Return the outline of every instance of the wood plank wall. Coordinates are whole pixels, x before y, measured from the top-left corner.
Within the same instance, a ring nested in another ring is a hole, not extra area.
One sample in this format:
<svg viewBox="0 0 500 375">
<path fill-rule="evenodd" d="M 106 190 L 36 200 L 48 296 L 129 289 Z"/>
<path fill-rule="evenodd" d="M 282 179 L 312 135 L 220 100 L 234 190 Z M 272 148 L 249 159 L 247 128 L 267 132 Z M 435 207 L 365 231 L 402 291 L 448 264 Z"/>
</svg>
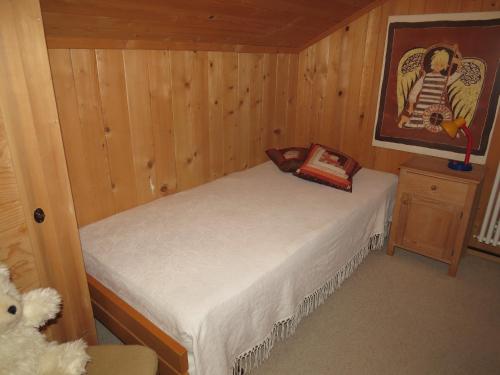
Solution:
<svg viewBox="0 0 500 375">
<path fill-rule="evenodd" d="M 23 206 L 21 201 L 21 197 L 9 146 L 6 135 L 2 112 L 0 112 L 0 261 L 9 267 L 11 278 L 18 289 L 24 292 L 41 286 L 37 270 L 37 265 L 29 235 Z"/>
<path fill-rule="evenodd" d="M 358 159 L 366 167 L 397 173 L 399 165 L 407 160 L 412 154 L 394 150 L 378 148 L 371 145 L 376 112 L 388 16 L 393 15 L 458 12 L 491 11 L 500 10 L 500 0 L 390 0 L 355 20 L 343 29 L 337 31 L 301 52 L 299 58 L 299 72 L 297 98 L 297 115 L 293 143 L 306 145 L 312 142 L 321 142 L 338 148 Z M 478 233 L 491 188 L 500 154 L 500 126 L 498 118 L 486 165 L 487 172 L 479 205 L 474 221 L 473 233 Z"/>
<path fill-rule="evenodd" d="M 50 49 L 49 56 L 78 223 L 82 226 L 126 209 L 174 192 L 184 190 L 233 172 L 253 166 L 267 160 L 263 150 L 271 146 L 282 147 L 291 143 L 295 129 L 295 97 L 297 90 L 298 54 L 262 54 L 215 52 L 92 49 Z"/>
</svg>

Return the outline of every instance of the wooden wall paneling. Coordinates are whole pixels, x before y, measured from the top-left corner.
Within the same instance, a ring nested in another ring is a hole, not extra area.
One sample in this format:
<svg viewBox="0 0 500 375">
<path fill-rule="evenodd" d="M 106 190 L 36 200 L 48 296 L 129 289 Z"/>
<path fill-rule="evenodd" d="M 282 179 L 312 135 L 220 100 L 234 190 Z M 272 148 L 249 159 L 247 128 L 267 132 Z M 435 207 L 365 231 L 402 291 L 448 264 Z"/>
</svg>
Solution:
<svg viewBox="0 0 500 375">
<path fill-rule="evenodd" d="M 380 78 L 385 50 L 385 41 L 387 29 L 387 23 L 389 15 L 398 14 L 407 14 L 410 10 L 421 13 L 425 6 L 425 0 L 417 0 L 410 2 L 407 0 L 391 0 L 383 5 L 381 15 L 379 39 L 377 45 L 377 54 L 375 71 L 378 77 L 376 85 L 373 86 L 372 98 L 374 99 L 374 108 L 371 131 L 373 135 L 373 129 L 377 108 L 380 85 Z M 396 150 L 392 150 L 381 148 L 371 146 L 374 152 L 374 161 L 373 165 L 375 169 L 382 170 L 393 173 L 398 173 L 399 166 L 410 158 L 412 154 Z"/>
<path fill-rule="evenodd" d="M 128 104 L 129 121 L 135 172 L 135 181 L 137 192 L 138 204 L 142 204 L 153 200 L 157 195 L 159 188 L 156 175 L 153 126 L 151 113 L 148 62 L 147 54 L 142 51 L 134 50 L 123 51 L 124 63 L 124 68 L 126 80 L 126 89 Z"/>
<path fill-rule="evenodd" d="M 92 50 L 53 50 L 50 51 L 51 67 L 53 74 L 53 83 L 57 101 L 62 133 L 66 147 L 65 151 L 68 163 L 73 167 L 69 169 L 70 179 L 74 187 L 72 191 L 77 211 L 79 225 L 83 225 L 109 215 L 114 212 L 113 198 L 110 189 L 111 184 L 109 170 L 107 145 L 104 133 L 104 126 L 101 111 L 95 56 Z"/>
<path fill-rule="evenodd" d="M 348 26 L 348 30 L 344 32 L 349 35 L 349 62 L 350 67 L 345 77 L 347 78 L 342 88 L 345 102 L 345 109 L 343 113 L 342 121 L 343 125 L 341 139 L 341 148 L 356 159 L 360 159 L 363 149 L 360 140 L 360 136 L 363 129 L 362 126 L 363 120 L 360 116 L 362 112 L 362 104 L 360 100 L 362 81 L 361 81 L 366 52 L 365 43 L 367 33 L 368 15 L 363 15 Z"/>
<path fill-rule="evenodd" d="M 255 80 L 255 77 L 251 75 L 252 71 L 252 62 L 250 58 L 251 54 L 238 54 L 238 123 L 240 128 L 238 145 L 239 163 L 238 168 L 239 170 L 247 168 L 249 164 L 250 142 L 251 116 L 251 94 L 250 89 L 252 80 Z"/>
<path fill-rule="evenodd" d="M 171 60 L 169 51 L 148 51 L 149 61 L 148 65 L 149 73 L 149 78 L 151 117 L 153 128 L 154 152 L 154 163 L 156 170 L 157 183 L 158 189 L 156 189 L 157 196 L 162 196 L 176 191 L 177 187 L 175 157 L 175 138 L 173 122 L 172 98 Z"/>
<path fill-rule="evenodd" d="M 90 164 L 86 162 L 86 154 L 93 149 L 86 148 L 84 132 L 88 129 L 81 127 L 78 100 L 76 89 L 70 50 L 49 50 L 50 64 L 52 72 L 52 77 L 60 122 L 65 154 L 68 165 L 68 172 L 72 187 L 72 193 L 77 217 L 79 225 L 84 225 L 99 218 L 103 215 L 100 211 L 102 207 L 93 208 L 90 203 L 95 195 L 93 189 L 94 179 L 91 174 Z"/>
<path fill-rule="evenodd" d="M 461 0 L 460 3 L 460 11 L 467 12 L 473 12 L 482 7 L 483 0 Z M 488 4 L 491 1 L 487 1 Z"/>
<path fill-rule="evenodd" d="M 359 51 L 354 51 L 352 46 L 354 34 L 350 30 L 350 24 L 343 29 L 338 31 L 340 34 L 340 48 L 337 52 L 340 54 L 339 77 L 335 88 L 337 97 L 335 101 L 336 112 L 335 117 L 337 121 L 338 133 L 335 147 L 342 149 L 344 145 L 345 123 L 347 116 L 347 93 L 350 88 L 351 81 L 349 83 L 350 71 L 352 65 L 357 61 L 356 56 Z M 353 62 L 353 53 L 355 59 Z"/>
<path fill-rule="evenodd" d="M 428 0 L 426 1 L 425 12 L 428 13 L 444 13 L 455 12 L 460 10 L 460 1 L 452 0 L 446 0 L 436 1 Z"/>
<path fill-rule="evenodd" d="M 249 133 L 249 157 L 248 161 L 249 167 L 257 165 L 264 159 L 262 146 L 264 134 L 263 130 L 262 119 L 263 93 L 263 81 L 261 78 L 263 74 L 263 68 L 264 54 L 250 54 L 245 58 L 241 59 L 242 63 L 249 64 L 249 68 L 248 73 L 251 78 L 249 84 L 250 94 L 249 98 L 250 102 L 250 115 L 249 120 L 250 124 Z"/>
<path fill-rule="evenodd" d="M 173 98 L 174 128 L 176 140 L 176 164 L 178 188 L 184 190 L 208 181 L 210 174 L 209 128 L 207 121 L 209 111 L 208 104 L 208 54 L 204 52 L 182 52 L 172 51 L 172 81 L 174 93 Z"/>
<path fill-rule="evenodd" d="M 325 102 L 326 97 L 328 74 L 329 45 L 329 40 L 326 38 L 316 43 L 314 50 L 314 64 L 312 68 L 312 89 L 310 113 L 307 119 L 310 132 L 309 142 L 322 142 L 323 137 L 322 130 L 322 123 L 324 116 L 325 106 L 331 104 Z"/>
<path fill-rule="evenodd" d="M 208 94 L 210 99 L 209 104 L 209 113 L 208 117 L 210 150 L 209 154 L 210 160 L 210 179 L 214 179 L 224 176 L 224 124 L 223 120 L 224 116 L 223 95 L 224 95 L 223 74 L 223 52 L 208 52 Z"/>
<path fill-rule="evenodd" d="M 267 54 L 264 56 L 262 78 L 263 82 L 262 123 L 263 135 L 261 149 L 260 159 L 261 163 L 267 159 L 264 150 L 274 147 L 275 138 L 273 133 L 276 107 L 276 81 L 277 77 L 276 73 L 277 65 L 277 55 Z"/>
<path fill-rule="evenodd" d="M 327 38 L 329 46 L 328 51 L 326 91 L 324 95 L 324 99 L 325 103 L 319 132 L 320 136 L 320 142 L 336 148 L 340 148 L 340 137 L 339 116 L 341 109 L 342 98 L 337 89 L 339 83 L 340 65 L 343 58 L 340 52 L 341 48 L 341 42 L 342 32 L 336 32 Z"/>
<path fill-rule="evenodd" d="M 372 132 L 375 115 L 370 112 L 372 108 L 372 101 L 371 99 L 374 86 L 378 86 L 378 76 L 374 69 L 374 61 L 376 54 L 376 48 L 378 40 L 378 31 L 380 28 L 380 20 L 381 10 L 379 6 L 366 15 L 368 19 L 366 29 L 366 36 L 365 43 L 363 47 L 364 51 L 363 64 L 361 72 L 361 78 L 358 101 L 358 110 L 357 114 L 358 120 L 358 132 L 357 136 L 358 148 L 357 158 L 360 163 L 369 167 L 373 167 L 373 147 L 371 147 L 372 139 Z"/>
<path fill-rule="evenodd" d="M 286 115 L 286 121 L 285 119 L 286 127 L 286 136 L 285 147 L 291 147 L 295 146 L 295 135 L 296 125 L 297 115 L 296 117 L 297 109 L 297 98 L 299 73 L 298 69 L 299 59 L 299 54 L 290 54 L 288 77 L 287 76 L 288 86 L 287 106 Z"/>
<path fill-rule="evenodd" d="M 483 11 L 496 11 L 500 10 L 500 1 L 498 0 L 483 0 L 482 3 L 480 10 Z"/>
<path fill-rule="evenodd" d="M 413 1 L 401 0 L 394 2 L 394 0 L 392 0 L 392 8 L 399 12 L 398 7 L 399 9 L 403 8 L 405 9 L 403 14 L 423 14 L 427 11 L 425 11 L 426 5 L 426 0 L 417 0 Z M 398 13 L 394 13 L 392 14 L 396 14 Z"/>
<path fill-rule="evenodd" d="M 277 54 L 276 79 L 276 93 L 274 118 L 272 124 L 271 130 L 272 144 L 274 148 L 282 148 L 286 145 L 287 133 L 287 126 L 286 122 L 287 114 L 289 82 L 290 54 Z"/>
<path fill-rule="evenodd" d="M 40 281 L 38 275 L 36 262 L 31 244 L 23 207 L 11 157 L 9 146 L 6 136 L 1 113 L 0 114 L 0 261 L 9 267 L 12 280 L 20 291 L 26 291 L 40 286 Z"/>
<path fill-rule="evenodd" d="M 192 154 L 192 138 L 193 126 L 188 108 L 191 104 L 190 93 L 192 89 L 192 73 L 191 52 L 183 52 L 171 51 L 172 65 L 172 84 L 175 94 L 172 99 L 174 122 L 174 128 L 176 140 L 176 162 L 177 180 L 179 189 L 183 190 L 195 185 L 195 181 Z"/>
<path fill-rule="evenodd" d="M 208 51 L 194 52 L 193 70 L 194 74 L 193 99 L 193 106 L 191 106 L 191 110 L 195 127 L 194 135 L 196 148 L 193 153 L 193 159 L 197 168 L 197 178 L 196 185 L 202 184 L 210 181 L 210 159 L 209 128 L 207 120 L 209 108 L 208 87 Z"/>
<path fill-rule="evenodd" d="M 0 75 L 2 83 L 0 87 L 0 107 L 24 211 L 41 284 L 55 287 L 61 294 L 64 301 L 63 311 L 53 331 L 57 339 L 70 340 L 83 337 L 91 343 L 96 343 L 96 337 L 77 229 L 74 209 L 66 166 L 43 29 L 38 1 L 30 0 L 0 1 Z M 46 213 L 44 224 L 36 224 L 31 218 L 36 207 L 42 207 Z"/>
<path fill-rule="evenodd" d="M 294 145 L 299 56 L 286 54 L 241 54 L 222 52 L 111 50 L 51 50 L 50 54 L 56 92 L 79 222 L 83 225 L 175 191 L 180 191 L 267 160 L 264 150 L 269 147 L 282 147 L 287 144 Z M 96 197 L 109 203 L 106 207 L 90 204 Z"/>
<path fill-rule="evenodd" d="M 114 204 L 114 212 L 125 210 L 136 205 L 138 198 L 131 138 L 123 55 L 120 50 L 95 50 L 96 56 L 101 107 L 106 144 L 107 157 L 109 164 L 110 181 Z"/>
<path fill-rule="evenodd" d="M 309 114 L 311 106 L 311 100 L 313 88 L 312 84 L 313 82 L 313 77 L 312 68 L 315 45 L 313 45 L 300 53 L 299 58 L 298 90 L 297 97 L 297 111 L 295 127 L 295 132 L 294 130 L 295 137 L 294 141 L 297 146 L 306 146 L 309 142 L 310 139 L 309 134 L 310 132 L 308 124 Z"/>
<path fill-rule="evenodd" d="M 83 205 L 89 208 L 85 211 L 88 215 L 79 223 L 82 225 L 110 215 L 115 212 L 113 197 L 111 191 L 111 179 L 109 167 L 108 153 L 103 121 L 96 62 L 94 50 L 72 50 L 70 52 L 77 98 L 80 127 L 84 130 L 80 133 L 84 154 L 79 156 L 85 158 L 85 165 L 89 172 L 91 178 L 90 195 L 86 196 Z M 79 136 L 79 134 L 68 134 L 68 136 Z"/>
<path fill-rule="evenodd" d="M 239 147 L 240 135 L 239 112 L 239 102 L 238 95 L 239 91 L 238 80 L 238 55 L 235 53 L 227 52 L 222 54 L 223 70 L 223 103 L 224 153 L 224 174 L 229 174 L 239 169 Z"/>
</svg>

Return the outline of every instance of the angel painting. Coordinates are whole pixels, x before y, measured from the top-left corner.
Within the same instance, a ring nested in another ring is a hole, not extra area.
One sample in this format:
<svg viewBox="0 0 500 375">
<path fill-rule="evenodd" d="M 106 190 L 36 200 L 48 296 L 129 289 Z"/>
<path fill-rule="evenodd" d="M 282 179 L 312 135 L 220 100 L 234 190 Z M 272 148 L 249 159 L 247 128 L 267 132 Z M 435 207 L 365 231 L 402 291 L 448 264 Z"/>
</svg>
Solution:
<svg viewBox="0 0 500 375">
<path fill-rule="evenodd" d="M 425 129 L 435 134 L 442 130 L 441 124 L 446 121 L 450 121 L 460 117 L 464 118 L 468 126 L 472 123 L 485 78 L 486 64 L 482 59 L 473 57 L 462 57 L 458 45 L 436 44 L 426 48 L 414 48 L 407 51 L 400 59 L 397 72 L 397 92 L 398 118 L 397 127 L 405 129 Z"/>
<path fill-rule="evenodd" d="M 495 124 L 500 95 L 500 12 L 471 13 L 404 15 L 390 16 L 388 22 L 385 51 L 381 74 L 379 95 L 372 142 L 374 146 L 459 160 L 468 147 L 468 139 L 471 143 L 471 163 L 485 163 Z M 459 120 L 467 126 L 452 137 L 441 127 L 446 123 Z"/>
</svg>

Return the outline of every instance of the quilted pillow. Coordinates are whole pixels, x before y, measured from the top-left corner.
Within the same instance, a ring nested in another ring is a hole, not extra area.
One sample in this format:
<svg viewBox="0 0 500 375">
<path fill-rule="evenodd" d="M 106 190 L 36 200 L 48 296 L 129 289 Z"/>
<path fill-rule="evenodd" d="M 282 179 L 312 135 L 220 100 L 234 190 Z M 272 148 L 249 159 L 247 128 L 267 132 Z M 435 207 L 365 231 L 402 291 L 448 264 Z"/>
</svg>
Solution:
<svg viewBox="0 0 500 375">
<path fill-rule="evenodd" d="M 306 158 L 308 152 L 308 148 L 296 147 L 289 147 L 291 148 L 275 149 L 269 149 L 265 151 L 268 156 L 278 167 L 278 168 L 284 172 L 295 172 L 302 164 Z"/>
<path fill-rule="evenodd" d="M 309 150 L 306 160 L 295 173 L 296 176 L 322 184 L 337 188 L 345 191 L 352 192 L 352 178 L 361 168 L 358 162 L 348 155 L 323 145 L 317 144 L 312 144 Z"/>
</svg>

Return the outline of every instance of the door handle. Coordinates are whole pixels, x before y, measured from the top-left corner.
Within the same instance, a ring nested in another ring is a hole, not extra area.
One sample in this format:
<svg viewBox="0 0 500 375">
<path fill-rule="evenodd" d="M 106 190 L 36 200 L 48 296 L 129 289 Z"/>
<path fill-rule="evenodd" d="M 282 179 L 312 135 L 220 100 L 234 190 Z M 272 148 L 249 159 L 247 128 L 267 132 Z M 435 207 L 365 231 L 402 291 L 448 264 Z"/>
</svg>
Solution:
<svg viewBox="0 0 500 375">
<path fill-rule="evenodd" d="M 39 224 L 44 222 L 46 216 L 42 208 L 38 208 L 34 210 L 34 214 L 33 214 L 35 222 L 39 223 Z"/>
</svg>

